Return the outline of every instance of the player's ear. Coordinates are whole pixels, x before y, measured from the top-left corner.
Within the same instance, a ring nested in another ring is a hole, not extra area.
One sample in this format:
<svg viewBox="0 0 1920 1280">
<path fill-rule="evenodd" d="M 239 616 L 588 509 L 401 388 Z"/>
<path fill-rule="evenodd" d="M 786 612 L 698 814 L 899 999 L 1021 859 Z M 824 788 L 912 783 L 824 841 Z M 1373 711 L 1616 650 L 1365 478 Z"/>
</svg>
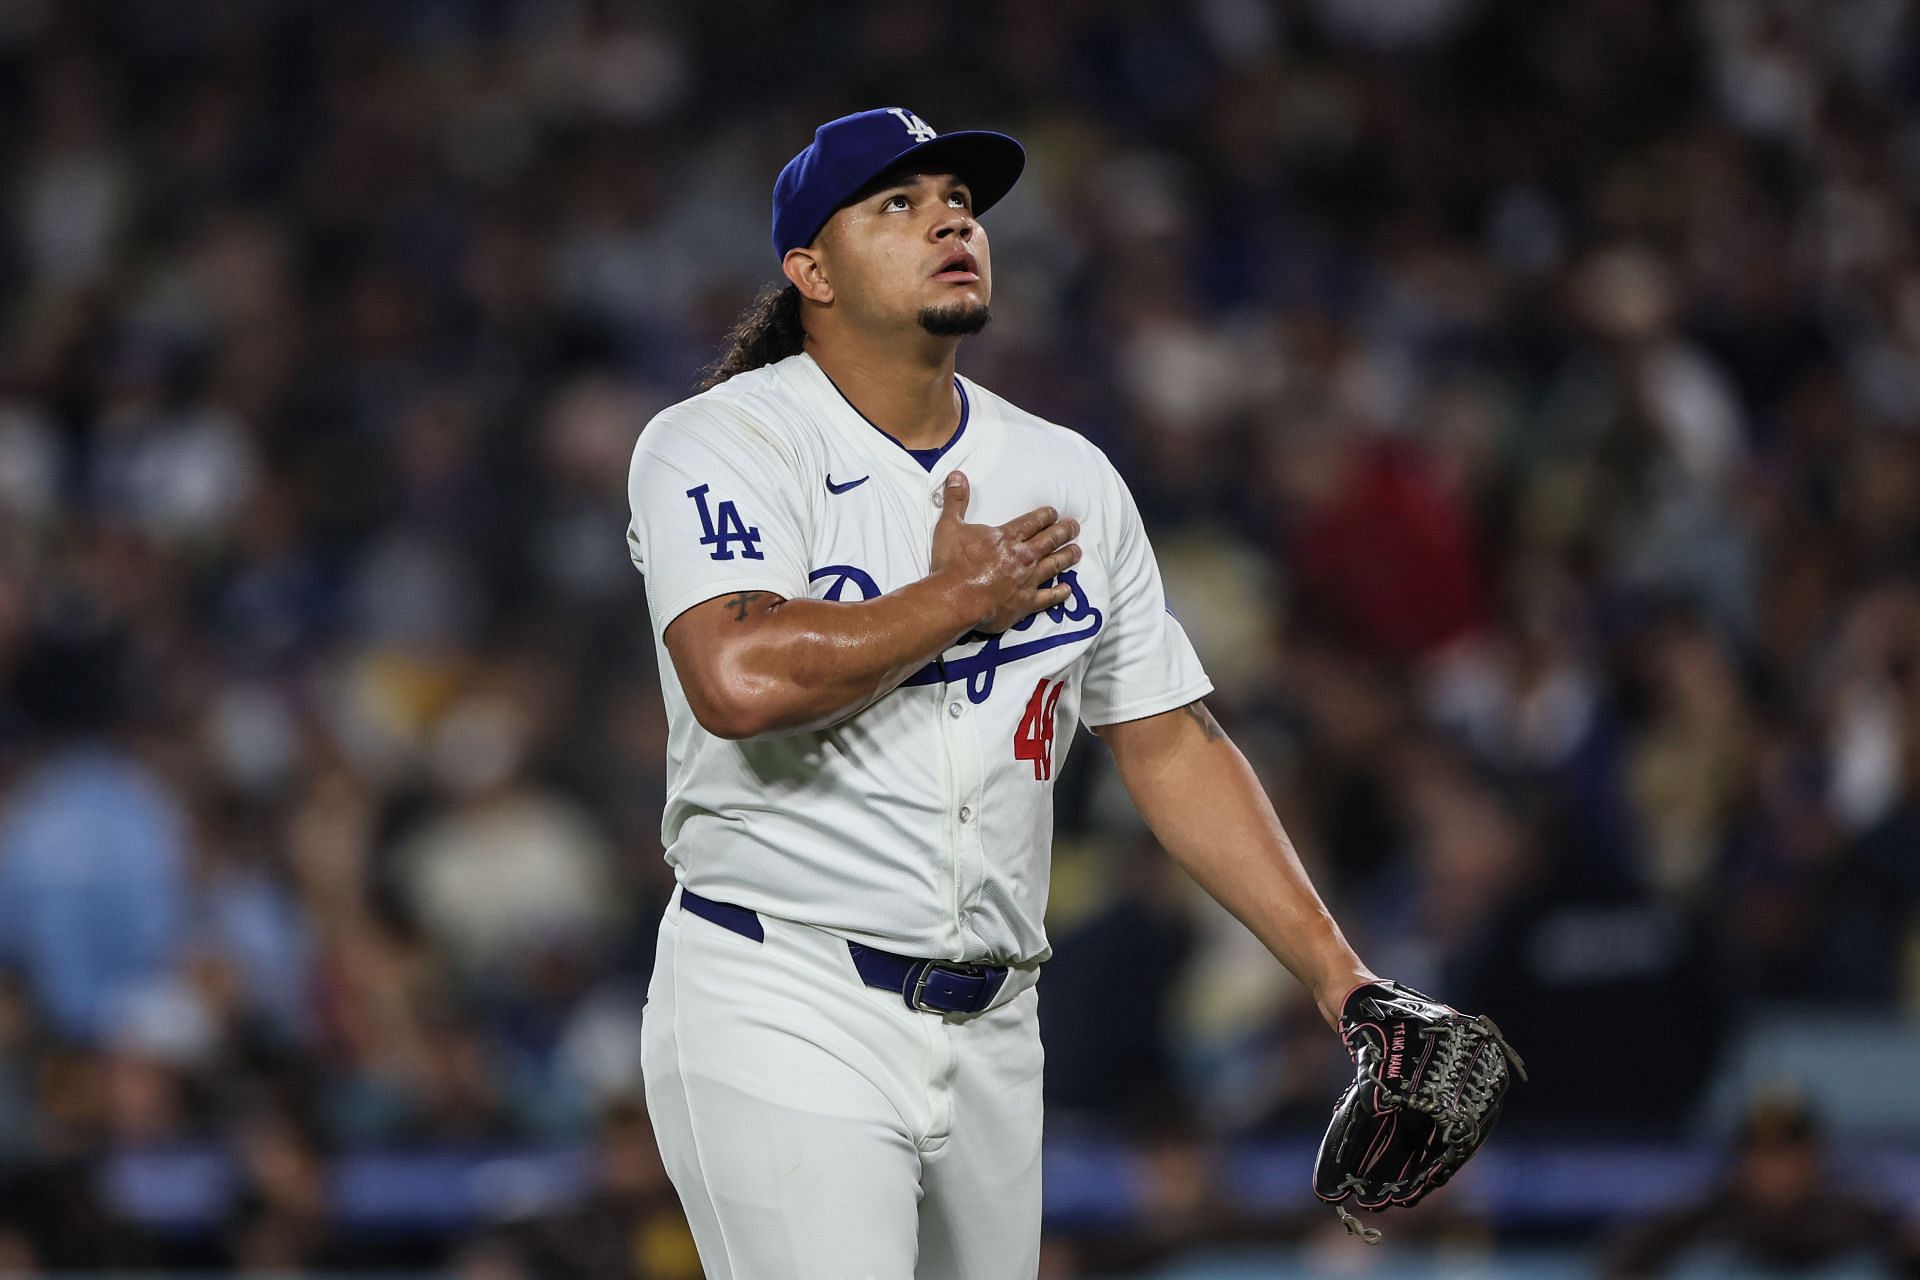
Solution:
<svg viewBox="0 0 1920 1280">
<path fill-rule="evenodd" d="M 819 303 L 830 303 L 833 299 L 833 288 L 821 256 L 816 249 L 808 247 L 789 250 L 782 263 L 783 273 L 806 299 Z"/>
</svg>

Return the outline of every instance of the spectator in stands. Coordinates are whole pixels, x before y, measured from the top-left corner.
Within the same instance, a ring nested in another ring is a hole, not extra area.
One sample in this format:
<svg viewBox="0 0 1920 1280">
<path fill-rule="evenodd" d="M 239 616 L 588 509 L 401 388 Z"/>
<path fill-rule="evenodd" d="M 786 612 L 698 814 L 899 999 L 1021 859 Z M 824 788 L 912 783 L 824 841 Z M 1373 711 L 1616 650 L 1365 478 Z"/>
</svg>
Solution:
<svg viewBox="0 0 1920 1280">
<path fill-rule="evenodd" d="M 44 746 L 41 760 L 17 781 L 0 820 L 0 963 L 18 968 L 52 1031 L 81 1044 L 102 1044 L 141 988 L 165 977 L 182 958 L 187 863 L 186 816 L 171 788 L 125 745 L 127 634 L 96 600 L 75 596 L 62 606 L 70 615 L 55 625 L 13 671 L 12 692 Z"/>
<path fill-rule="evenodd" d="M 1719 1182 L 1702 1200 L 1626 1230 L 1611 1247 L 1607 1274 L 1623 1280 L 1667 1274 L 1690 1263 L 1751 1268 L 1778 1274 L 1810 1274 L 1821 1268 L 1863 1263 L 1891 1268 L 1902 1262 L 1903 1244 L 1899 1220 L 1890 1210 L 1835 1181 L 1840 1172 L 1827 1165 L 1827 1145 L 1816 1118 L 1802 1100 L 1788 1094 L 1756 1097 L 1744 1118 Z M 1920 1254 L 1903 1258 L 1908 1268 L 1920 1263 Z"/>
</svg>

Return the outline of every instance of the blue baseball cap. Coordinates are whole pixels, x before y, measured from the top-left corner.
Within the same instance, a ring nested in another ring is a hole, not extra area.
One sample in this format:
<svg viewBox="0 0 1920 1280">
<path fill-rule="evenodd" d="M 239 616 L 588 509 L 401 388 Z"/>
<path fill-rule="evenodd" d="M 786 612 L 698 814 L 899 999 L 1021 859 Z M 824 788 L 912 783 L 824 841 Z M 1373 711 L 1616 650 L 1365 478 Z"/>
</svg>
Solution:
<svg viewBox="0 0 1920 1280">
<path fill-rule="evenodd" d="M 880 175 L 911 157 L 931 171 L 955 173 L 970 186 L 975 216 L 985 212 L 1011 189 L 1025 166 L 1025 151 L 1014 138 L 997 132 L 973 130 L 940 134 L 910 110 L 890 106 L 847 115 L 820 126 L 812 143 L 787 163 L 776 182 L 773 195 L 772 238 L 777 257 L 783 260 L 788 250 L 810 244 L 834 212 Z"/>
</svg>

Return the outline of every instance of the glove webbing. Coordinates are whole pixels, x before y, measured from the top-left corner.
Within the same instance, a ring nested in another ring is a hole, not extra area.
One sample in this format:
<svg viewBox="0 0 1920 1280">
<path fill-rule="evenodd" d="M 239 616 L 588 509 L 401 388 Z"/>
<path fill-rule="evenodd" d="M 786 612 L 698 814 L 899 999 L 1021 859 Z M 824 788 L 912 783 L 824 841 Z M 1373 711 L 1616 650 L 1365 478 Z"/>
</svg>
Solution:
<svg viewBox="0 0 1920 1280">
<path fill-rule="evenodd" d="M 1478 1052 L 1489 1042 L 1496 1046 L 1522 1082 L 1528 1079 L 1523 1061 L 1488 1015 L 1482 1014 L 1471 1020 L 1460 1017 L 1465 1027 L 1440 1023 L 1422 1027 L 1416 1033 L 1425 1038 L 1440 1037 L 1440 1042 L 1416 1090 L 1385 1080 L 1379 1062 L 1364 1072 L 1370 1081 L 1397 1104 L 1432 1116 L 1449 1148 L 1475 1143 L 1498 1092 L 1498 1081 L 1490 1062 L 1483 1063 Z M 1474 1034 L 1467 1028 L 1476 1028 L 1483 1034 Z"/>
</svg>

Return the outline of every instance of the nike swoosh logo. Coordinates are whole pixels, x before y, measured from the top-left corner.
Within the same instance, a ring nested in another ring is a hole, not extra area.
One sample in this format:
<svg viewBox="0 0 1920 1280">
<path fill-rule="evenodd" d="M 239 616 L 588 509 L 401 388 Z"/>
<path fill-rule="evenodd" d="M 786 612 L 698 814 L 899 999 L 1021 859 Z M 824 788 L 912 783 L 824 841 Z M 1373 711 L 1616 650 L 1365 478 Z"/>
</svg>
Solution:
<svg viewBox="0 0 1920 1280">
<path fill-rule="evenodd" d="M 870 475 L 840 484 L 835 484 L 829 472 L 825 480 L 827 490 L 831 493 L 836 495 L 845 493 L 869 480 Z"/>
</svg>

